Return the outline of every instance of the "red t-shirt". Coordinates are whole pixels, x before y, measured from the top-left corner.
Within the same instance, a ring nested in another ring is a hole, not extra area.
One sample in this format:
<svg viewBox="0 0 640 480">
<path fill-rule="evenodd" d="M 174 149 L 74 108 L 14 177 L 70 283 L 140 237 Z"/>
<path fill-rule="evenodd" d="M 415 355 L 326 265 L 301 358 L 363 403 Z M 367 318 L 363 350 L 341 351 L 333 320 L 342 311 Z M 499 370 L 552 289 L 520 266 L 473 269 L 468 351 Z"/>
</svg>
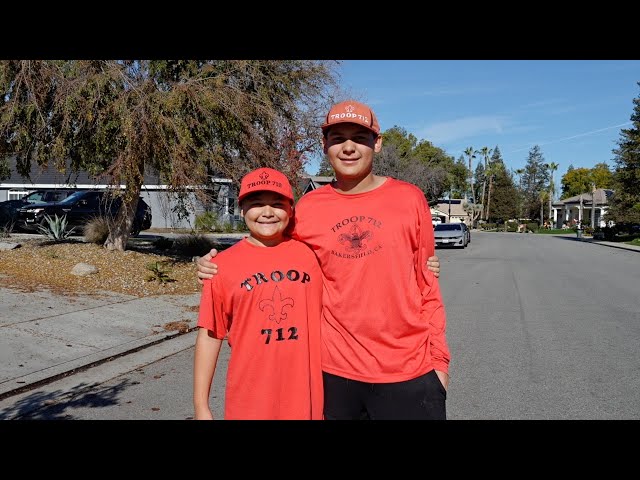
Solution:
<svg viewBox="0 0 640 480">
<path fill-rule="evenodd" d="M 324 371 L 340 376 L 365 382 L 386 383 L 409 380 L 434 369 L 448 372 L 450 355 L 445 335 L 446 316 L 437 278 L 425 267 L 427 258 L 434 254 L 434 239 L 430 211 L 424 194 L 414 185 L 388 177 L 381 186 L 371 191 L 353 195 L 339 193 L 329 184 L 303 196 L 296 205 L 296 224 L 294 236 L 308 244 L 314 251 L 322 268 L 323 285 L 322 365 Z"/>
<path fill-rule="evenodd" d="M 295 240 L 288 240 L 274 247 L 259 247 L 244 239 L 216 256 L 219 273 L 211 280 L 204 280 L 197 326 L 210 330 L 217 339 L 227 338 L 231 351 L 226 380 L 225 403 L 225 419 L 322 419 L 323 397 L 320 351 L 320 331 L 322 280 L 321 272 L 314 254 L 305 244 Z"/>
</svg>

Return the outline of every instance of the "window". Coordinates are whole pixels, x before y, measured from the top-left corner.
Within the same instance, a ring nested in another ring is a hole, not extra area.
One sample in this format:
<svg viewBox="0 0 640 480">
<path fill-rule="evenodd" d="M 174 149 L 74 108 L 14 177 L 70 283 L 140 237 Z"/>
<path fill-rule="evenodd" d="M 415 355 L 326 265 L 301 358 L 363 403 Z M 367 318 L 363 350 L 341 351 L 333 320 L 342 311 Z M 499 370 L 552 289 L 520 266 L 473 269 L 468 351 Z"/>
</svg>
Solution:
<svg viewBox="0 0 640 480">
<path fill-rule="evenodd" d="M 234 198 L 226 197 L 227 207 L 227 213 L 233 215 L 235 215 L 236 203 L 236 199 Z"/>
<path fill-rule="evenodd" d="M 8 193 L 8 200 L 18 200 L 22 198 L 27 195 L 30 191 L 26 190 L 9 190 Z"/>
</svg>

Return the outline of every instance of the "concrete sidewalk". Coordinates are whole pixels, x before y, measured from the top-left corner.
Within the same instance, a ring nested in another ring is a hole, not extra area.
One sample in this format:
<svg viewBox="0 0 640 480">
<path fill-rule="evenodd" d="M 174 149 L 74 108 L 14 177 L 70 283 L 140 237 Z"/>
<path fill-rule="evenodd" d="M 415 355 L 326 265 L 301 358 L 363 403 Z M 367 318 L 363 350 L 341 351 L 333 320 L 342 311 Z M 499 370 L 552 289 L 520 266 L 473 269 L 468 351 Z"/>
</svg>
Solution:
<svg viewBox="0 0 640 480">
<path fill-rule="evenodd" d="M 589 237 L 587 238 L 578 239 L 578 240 L 608 247 L 640 252 L 640 246 L 631 245 L 619 242 L 613 242 L 601 240 L 595 240 Z"/>
<path fill-rule="evenodd" d="M 0 287 L 0 400 L 110 360 L 160 343 L 190 331 L 195 327 L 200 294 L 182 295 L 164 295 L 152 297 L 138 297 L 108 292 L 98 295 L 57 295 L 44 290 L 30 293 Z"/>
</svg>

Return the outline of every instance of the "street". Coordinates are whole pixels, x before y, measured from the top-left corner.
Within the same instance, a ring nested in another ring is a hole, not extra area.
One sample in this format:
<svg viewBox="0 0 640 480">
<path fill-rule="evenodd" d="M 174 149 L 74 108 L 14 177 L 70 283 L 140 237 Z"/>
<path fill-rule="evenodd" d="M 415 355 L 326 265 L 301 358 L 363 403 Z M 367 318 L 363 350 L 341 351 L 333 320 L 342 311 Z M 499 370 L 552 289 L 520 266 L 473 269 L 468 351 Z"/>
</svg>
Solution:
<svg viewBox="0 0 640 480">
<path fill-rule="evenodd" d="M 473 231 L 471 244 L 465 249 L 437 249 L 442 264 L 440 282 L 447 313 L 447 336 L 452 356 L 446 416 L 452 420 L 603 420 L 640 419 L 640 310 L 638 300 L 639 253 L 578 241 L 574 238 L 528 234 L 486 233 Z M 169 342 L 182 342 L 183 348 L 143 367 L 127 371 L 127 356 L 0 402 L 0 418 L 61 419 L 169 419 L 180 420 L 192 418 L 192 368 L 194 331 Z M 224 375 L 229 352 L 225 344 L 213 388 L 211 405 L 216 418 L 222 418 Z M 35 412 L 28 405 L 41 402 L 44 397 L 48 406 Z"/>
</svg>

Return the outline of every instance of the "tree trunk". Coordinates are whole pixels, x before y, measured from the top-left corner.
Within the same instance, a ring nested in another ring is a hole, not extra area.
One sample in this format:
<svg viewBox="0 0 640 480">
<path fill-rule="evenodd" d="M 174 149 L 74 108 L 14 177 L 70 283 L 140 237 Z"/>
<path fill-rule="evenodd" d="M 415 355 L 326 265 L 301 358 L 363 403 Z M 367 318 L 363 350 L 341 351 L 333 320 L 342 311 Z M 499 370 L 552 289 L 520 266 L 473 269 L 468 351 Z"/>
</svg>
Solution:
<svg viewBox="0 0 640 480">
<path fill-rule="evenodd" d="M 491 176 L 489 180 L 489 184 L 488 195 L 486 213 L 486 220 L 489 221 L 490 211 L 490 200 L 492 189 L 492 182 L 493 176 Z"/>
<path fill-rule="evenodd" d="M 474 187 L 474 183 L 472 167 L 472 160 L 470 156 L 469 161 L 469 170 L 471 175 L 470 176 L 470 182 L 471 194 L 473 201 L 474 204 L 478 202 L 475 196 Z"/>
<path fill-rule="evenodd" d="M 483 179 L 482 192 L 482 199 L 481 197 L 482 205 L 482 211 L 481 209 L 482 214 L 481 218 L 485 219 L 484 218 L 485 206 L 485 200 L 486 180 L 486 176 L 484 180 Z"/>
<path fill-rule="evenodd" d="M 553 179 L 553 170 L 551 173 L 551 179 L 549 193 L 548 209 L 549 221 L 550 225 L 552 222 L 552 206 L 553 194 L 555 190 L 555 187 Z M 552 229 L 553 228 L 557 227 L 554 225 L 552 225 Z"/>
<path fill-rule="evenodd" d="M 144 176 L 144 162 L 135 162 L 129 168 L 133 171 L 129 174 L 124 176 L 124 178 L 130 179 L 122 196 L 122 201 L 115 219 L 110 228 L 109 234 L 105 242 L 104 247 L 109 250 L 114 250 L 125 251 L 128 239 L 132 231 L 136 212 Z"/>
</svg>

